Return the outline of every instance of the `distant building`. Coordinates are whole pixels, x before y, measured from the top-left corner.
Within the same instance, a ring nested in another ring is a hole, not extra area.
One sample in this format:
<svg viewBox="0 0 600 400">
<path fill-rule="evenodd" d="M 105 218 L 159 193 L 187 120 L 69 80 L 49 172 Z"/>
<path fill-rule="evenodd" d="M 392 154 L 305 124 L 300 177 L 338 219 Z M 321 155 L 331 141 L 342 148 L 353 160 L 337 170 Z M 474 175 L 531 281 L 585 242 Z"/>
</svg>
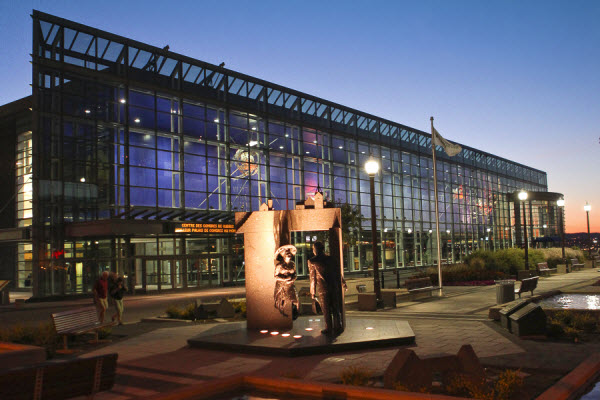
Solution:
<svg viewBox="0 0 600 400">
<path fill-rule="evenodd" d="M 262 80 L 34 10 L 33 15 L 33 69 L 32 96 L 0 107 L 2 174 L 5 190 L 2 194 L 0 249 L 2 278 L 13 279 L 17 288 L 32 288 L 36 297 L 86 292 L 102 270 L 110 269 L 127 276 L 131 285 L 141 291 L 233 284 L 244 280 L 243 240 L 232 233 L 234 211 L 256 210 L 271 198 L 275 209 L 290 209 L 320 189 L 328 200 L 357 206 L 364 217 L 356 245 L 345 248 L 346 274 L 364 273 L 371 267 L 369 181 L 363 167 L 370 154 L 381 161 L 382 171 L 376 179 L 376 197 L 382 269 L 393 270 L 433 264 L 436 256 L 434 201 L 430 134 Z M 547 192 L 546 173 L 463 145 L 463 151 L 454 158 L 438 152 L 439 197 L 443 261 L 454 262 L 475 249 L 499 249 L 521 244 L 515 233 L 515 191 Z M 530 238 L 557 237 L 559 230 L 555 200 L 562 195 L 553 194 L 528 211 Z M 305 232 L 294 235 L 299 273 L 305 275 L 309 244 L 317 234 Z"/>
</svg>

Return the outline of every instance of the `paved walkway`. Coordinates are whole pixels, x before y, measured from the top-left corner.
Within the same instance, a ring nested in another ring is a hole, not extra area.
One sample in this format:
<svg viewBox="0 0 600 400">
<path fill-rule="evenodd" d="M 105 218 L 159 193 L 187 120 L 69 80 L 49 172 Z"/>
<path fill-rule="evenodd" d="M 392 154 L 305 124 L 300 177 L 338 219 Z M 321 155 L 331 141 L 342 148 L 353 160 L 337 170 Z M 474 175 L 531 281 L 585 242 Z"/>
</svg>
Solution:
<svg viewBox="0 0 600 400">
<path fill-rule="evenodd" d="M 244 373 L 253 373 L 325 381 L 339 381 L 340 373 L 349 366 L 363 365 L 376 375 L 381 375 L 399 348 L 289 358 L 239 354 L 188 348 L 186 340 L 209 328 L 213 324 L 163 324 L 159 326 L 142 323 L 115 328 L 114 334 L 127 334 L 129 338 L 89 353 L 93 355 L 117 352 L 119 356 L 117 383 L 112 391 L 99 395 L 99 399 L 130 399 L 141 398 L 209 380 Z M 401 303 L 398 308 L 372 313 L 349 311 L 347 317 L 390 318 L 408 320 L 415 334 L 417 343 L 409 347 L 422 357 L 444 354 L 455 354 L 463 344 L 471 344 L 484 365 L 508 368 L 537 369 L 560 375 L 566 374 L 593 352 L 600 352 L 600 344 L 582 344 L 521 340 L 502 329 L 497 322 L 490 321 L 487 317 L 489 307 L 495 305 L 495 287 L 449 287 L 444 289 L 444 297 L 426 301 Z M 537 293 L 555 289 L 569 290 L 588 285 L 594 279 L 600 279 L 600 274 L 594 269 L 540 279 Z"/>
</svg>

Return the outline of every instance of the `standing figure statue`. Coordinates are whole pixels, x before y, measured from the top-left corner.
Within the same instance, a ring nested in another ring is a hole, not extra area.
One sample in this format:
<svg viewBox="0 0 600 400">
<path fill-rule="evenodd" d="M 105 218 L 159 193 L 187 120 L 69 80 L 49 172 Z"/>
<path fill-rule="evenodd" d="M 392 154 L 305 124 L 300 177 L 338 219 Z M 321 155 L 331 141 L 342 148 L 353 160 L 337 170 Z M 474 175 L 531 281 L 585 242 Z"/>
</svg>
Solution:
<svg viewBox="0 0 600 400">
<path fill-rule="evenodd" d="M 336 264 L 335 260 L 324 253 L 324 246 L 322 242 L 315 242 L 313 245 L 313 252 L 315 256 L 309 259 L 308 263 L 310 279 L 310 290 L 311 296 L 314 300 L 317 292 L 319 300 L 326 324 L 326 329 L 320 331 L 324 334 L 331 336 L 336 336 L 342 333 L 344 329 L 344 310 L 342 286 L 346 286 L 341 273 L 340 266 Z"/>
<path fill-rule="evenodd" d="M 279 310 L 281 314 L 287 317 L 286 310 L 287 304 L 291 304 L 292 316 L 294 320 L 298 318 L 298 307 L 299 303 L 294 284 L 297 276 L 295 264 L 292 260 L 297 251 L 296 247 L 292 245 L 283 245 L 275 253 L 275 269 L 274 273 L 275 279 L 274 299 L 275 301 L 274 306 Z"/>
</svg>

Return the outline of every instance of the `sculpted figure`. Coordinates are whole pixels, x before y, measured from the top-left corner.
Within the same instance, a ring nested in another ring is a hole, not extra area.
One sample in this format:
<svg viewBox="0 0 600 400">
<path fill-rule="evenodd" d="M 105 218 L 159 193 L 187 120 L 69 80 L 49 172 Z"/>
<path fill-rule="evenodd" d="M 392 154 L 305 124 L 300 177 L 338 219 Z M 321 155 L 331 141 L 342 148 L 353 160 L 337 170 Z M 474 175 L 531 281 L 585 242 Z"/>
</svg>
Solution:
<svg viewBox="0 0 600 400">
<path fill-rule="evenodd" d="M 295 320 L 298 316 L 298 306 L 299 302 L 297 296 L 294 284 L 297 276 L 295 264 L 292 260 L 298 250 L 292 245 L 283 245 L 275 253 L 275 270 L 274 274 L 276 282 L 274 292 L 274 305 L 280 312 L 283 316 L 288 316 L 285 311 L 287 304 L 291 304 L 292 312 L 292 318 Z"/>
<path fill-rule="evenodd" d="M 322 330 L 323 334 L 334 336 L 341 334 L 344 330 L 343 313 L 343 298 L 342 287 L 345 283 L 341 275 L 340 266 L 336 264 L 333 258 L 325 254 L 324 250 L 324 246 L 322 242 L 314 242 L 313 247 L 314 257 L 310 258 L 308 262 L 310 279 L 310 291 L 313 300 L 318 292 L 319 301 L 324 317 L 326 325 L 326 329 Z"/>
</svg>

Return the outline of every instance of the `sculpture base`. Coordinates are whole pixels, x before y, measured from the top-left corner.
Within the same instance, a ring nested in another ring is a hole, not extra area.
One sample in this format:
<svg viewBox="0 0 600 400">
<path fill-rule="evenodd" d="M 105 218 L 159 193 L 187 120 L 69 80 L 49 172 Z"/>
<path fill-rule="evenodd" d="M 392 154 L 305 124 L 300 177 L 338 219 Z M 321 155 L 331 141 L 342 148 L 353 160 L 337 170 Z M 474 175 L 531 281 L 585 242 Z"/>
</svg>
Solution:
<svg viewBox="0 0 600 400">
<path fill-rule="evenodd" d="M 415 340 L 415 336 L 408 322 L 388 320 L 357 318 L 346 318 L 346 330 L 340 335 L 332 339 L 320 333 L 324 325 L 322 316 L 303 316 L 294 321 L 294 326 L 292 330 L 279 332 L 271 331 L 263 332 L 251 330 L 247 330 L 245 322 L 223 324 L 214 327 L 188 340 L 190 347 L 218 350 L 289 356 L 298 356 L 368 349 L 412 344 Z"/>
</svg>

